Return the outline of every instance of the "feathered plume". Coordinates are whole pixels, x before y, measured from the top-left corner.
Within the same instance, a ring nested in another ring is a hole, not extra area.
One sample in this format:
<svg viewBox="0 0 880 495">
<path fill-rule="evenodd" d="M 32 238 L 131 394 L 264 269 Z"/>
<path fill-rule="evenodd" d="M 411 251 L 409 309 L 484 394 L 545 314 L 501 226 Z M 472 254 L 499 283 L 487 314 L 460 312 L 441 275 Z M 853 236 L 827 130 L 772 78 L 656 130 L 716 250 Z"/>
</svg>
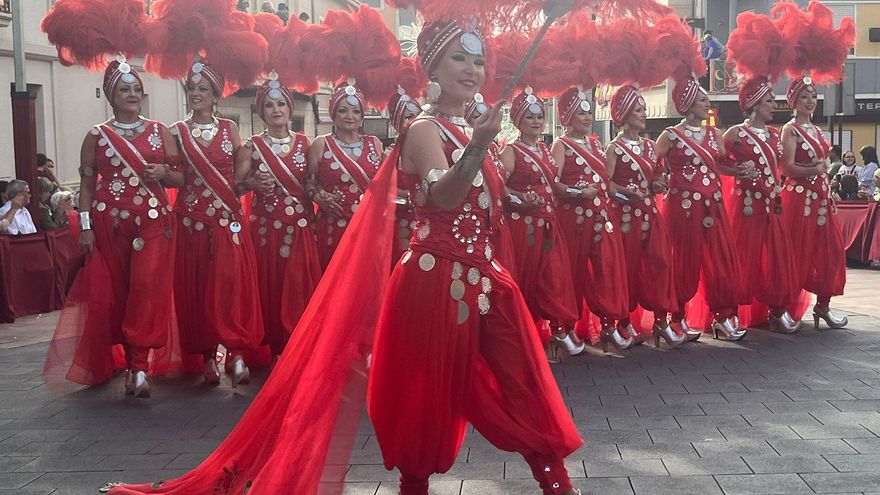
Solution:
<svg viewBox="0 0 880 495">
<path fill-rule="evenodd" d="M 623 18 L 602 27 L 598 34 L 598 42 L 597 46 L 601 47 L 601 55 L 597 54 L 597 72 L 600 82 L 616 86 L 631 83 L 636 83 L 642 86 L 648 87 L 656 85 L 663 81 L 669 74 L 649 73 L 644 66 L 654 49 L 654 36 L 648 26 L 633 18 Z"/>
<path fill-rule="evenodd" d="M 147 56 L 146 69 L 164 78 L 174 79 L 184 77 L 191 66 L 196 55 L 204 56 L 227 79 L 224 94 L 229 94 L 241 86 L 251 84 L 261 75 L 268 58 L 268 42 L 255 30 L 255 21 L 253 16 L 234 10 L 234 0 L 157 0 L 152 9 L 154 17 L 161 26 L 157 51 Z"/>
<path fill-rule="evenodd" d="M 531 84 L 536 93 L 542 97 L 556 96 L 573 86 L 581 85 L 586 88 L 594 87 L 595 70 L 593 56 L 597 51 L 598 30 L 588 14 L 581 12 L 573 15 L 567 21 L 551 28 L 537 50 L 533 64 L 539 70 L 534 70 Z"/>
<path fill-rule="evenodd" d="M 794 56 L 795 46 L 787 42 L 777 25 L 767 16 L 745 11 L 737 16 L 737 27 L 730 34 L 727 45 L 728 59 L 735 62 L 737 71 L 748 79 L 754 77 L 766 77 L 774 83 L 789 66 Z"/>
<path fill-rule="evenodd" d="M 775 5 L 771 11 L 775 23 L 787 43 L 795 48 L 794 55 L 788 67 L 788 74 L 793 77 L 800 77 L 808 72 L 816 84 L 841 80 L 843 68 L 849 49 L 855 40 L 855 28 L 852 18 L 848 17 L 841 20 L 839 28 L 833 29 L 833 14 L 830 9 L 818 1 L 812 0 L 805 11 L 800 10 L 796 4 L 785 2 Z"/>
<path fill-rule="evenodd" d="M 56 46 L 61 64 L 68 66 L 78 64 L 92 70 L 102 70 L 106 65 L 106 55 L 120 52 L 130 58 L 144 56 L 150 48 L 151 30 L 154 25 L 146 16 L 145 4 L 143 0 L 58 0 L 41 22 L 41 30 L 46 33 L 50 42 Z"/>
<path fill-rule="evenodd" d="M 576 12 L 582 10 L 599 15 L 603 23 L 621 17 L 628 16 L 638 18 L 646 22 L 673 13 L 672 9 L 653 0 L 472 0 L 468 1 L 454 0 L 389 0 L 390 4 L 398 8 L 416 8 L 428 22 L 447 19 L 471 20 L 476 14 L 484 25 L 523 31 L 536 26 L 543 10 L 552 8 L 554 2 L 572 4 L 571 11 Z"/>
<path fill-rule="evenodd" d="M 339 84 L 350 77 L 356 78 L 356 85 L 363 93 L 368 103 L 377 108 L 382 108 L 397 87 L 397 70 L 400 63 L 400 49 L 396 37 L 386 26 L 379 12 L 362 4 L 358 10 L 350 13 L 339 11 L 328 11 L 323 23 L 326 28 L 314 54 L 321 56 L 316 59 L 318 79 Z"/>
<path fill-rule="evenodd" d="M 508 83 L 513 77 L 520 60 L 532 42 L 532 38 L 524 33 L 516 31 L 505 31 L 492 38 L 486 40 L 488 46 L 487 53 L 491 53 L 493 58 L 491 65 L 491 69 L 494 74 L 492 78 L 487 76 L 481 88 L 481 92 L 487 101 L 497 101 Z M 526 67 L 517 85 L 518 90 L 535 83 L 535 60 L 533 59 Z"/>
<path fill-rule="evenodd" d="M 407 94 L 415 98 L 421 95 L 427 84 L 428 80 L 421 69 L 418 59 L 405 57 L 400 59 L 397 75 L 397 83 L 405 90 Z"/>
<path fill-rule="evenodd" d="M 653 51 L 646 62 L 646 71 L 651 74 L 660 75 L 665 74 L 677 80 L 690 77 L 693 73 L 700 77 L 706 73 L 706 64 L 702 57 L 699 43 L 694 37 L 690 29 L 676 16 L 667 16 L 655 22 L 652 31 L 654 36 Z"/>
</svg>

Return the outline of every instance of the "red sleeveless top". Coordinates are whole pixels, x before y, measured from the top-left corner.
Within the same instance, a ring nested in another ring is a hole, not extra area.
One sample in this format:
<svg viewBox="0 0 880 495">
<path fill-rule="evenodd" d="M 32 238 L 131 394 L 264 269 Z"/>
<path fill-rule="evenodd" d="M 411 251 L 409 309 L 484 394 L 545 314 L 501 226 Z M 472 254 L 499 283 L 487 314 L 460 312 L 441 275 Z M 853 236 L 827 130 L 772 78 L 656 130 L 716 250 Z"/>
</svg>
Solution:
<svg viewBox="0 0 880 495">
<path fill-rule="evenodd" d="M 555 219 L 555 207 L 556 203 L 551 181 L 555 180 L 557 167 L 546 144 L 539 141 L 537 146 L 541 153 L 528 152 L 524 145 L 518 142 L 510 145 L 514 152 L 515 160 L 514 169 L 507 180 L 507 186 L 514 190 L 522 192 L 533 192 L 543 200 L 543 206 L 527 212 L 519 212 L 515 210 L 515 206 L 511 205 L 514 210 L 509 215 L 512 220 L 517 220 L 523 217 L 532 217 L 547 220 Z M 537 163 L 536 158 L 542 162 Z"/>
<path fill-rule="evenodd" d="M 706 198 L 713 197 L 718 201 L 721 197 L 721 181 L 716 166 L 716 160 L 720 157 L 717 132 L 714 127 L 706 126 L 706 134 L 700 143 L 690 135 L 690 131 L 682 131 L 672 128 L 667 129 L 672 145 L 667 153 L 666 160 L 670 173 L 670 189 L 672 193 L 684 192 L 697 193 Z"/>
<path fill-rule="evenodd" d="M 318 165 L 318 179 L 323 190 L 332 194 L 336 197 L 336 201 L 342 209 L 343 220 L 350 221 L 364 193 L 350 174 L 360 174 L 359 170 L 348 170 L 336 160 L 327 143 L 325 142 L 323 156 Z M 361 154 L 356 161 L 363 173 L 370 179 L 374 177 L 381 163 L 379 153 L 375 146 L 375 138 L 365 134 L 362 138 L 364 143 Z M 333 139 L 328 134 L 324 139 Z"/>
<path fill-rule="evenodd" d="M 313 205 L 303 189 L 292 191 L 287 191 L 283 188 L 276 185 L 272 194 L 266 195 L 254 192 L 250 218 L 252 222 L 264 218 L 268 221 L 277 222 L 284 225 L 297 225 L 302 228 L 313 222 L 314 212 Z M 279 156 L 281 162 L 291 173 L 301 185 L 305 185 L 307 166 L 306 156 L 309 148 L 307 137 L 297 132 L 289 153 L 285 156 Z M 253 167 L 261 170 L 265 166 L 262 162 L 259 153 L 255 151 L 253 142 L 249 139 L 244 145 L 246 150 L 253 153 Z"/>
<path fill-rule="evenodd" d="M 782 155 L 782 145 L 778 129 L 768 126 L 765 132 L 748 127 L 744 123 L 736 126 L 739 141 L 730 149 L 737 163 L 754 162 L 757 175 L 753 178 L 736 178 L 737 188 L 762 193 L 774 199 L 779 192 L 780 162 Z"/>
</svg>

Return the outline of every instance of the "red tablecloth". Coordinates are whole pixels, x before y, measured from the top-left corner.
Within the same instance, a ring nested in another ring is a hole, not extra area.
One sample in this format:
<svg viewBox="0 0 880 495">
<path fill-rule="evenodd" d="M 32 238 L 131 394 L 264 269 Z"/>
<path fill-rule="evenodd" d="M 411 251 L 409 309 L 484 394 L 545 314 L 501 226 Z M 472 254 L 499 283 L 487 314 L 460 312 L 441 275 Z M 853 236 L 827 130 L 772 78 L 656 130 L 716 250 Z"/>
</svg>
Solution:
<svg viewBox="0 0 880 495">
<path fill-rule="evenodd" d="M 62 307 L 68 290 L 83 262 L 83 258 L 71 236 L 69 229 L 64 228 L 35 234 L 11 236 L 0 236 L 0 270 L 3 274 L 0 278 L 0 322 L 13 322 L 15 318 L 30 314 L 54 311 Z"/>
<path fill-rule="evenodd" d="M 873 259 L 880 259 L 880 228 L 876 227 L 880 219 L 880 210 L 875 202 L 844 201 L 837 204 L 838 210 L 838 217 L 841 227 L 844 243 L 847 249 L 847 257 L 863 262 L 867 262 Z"/>
</svg>

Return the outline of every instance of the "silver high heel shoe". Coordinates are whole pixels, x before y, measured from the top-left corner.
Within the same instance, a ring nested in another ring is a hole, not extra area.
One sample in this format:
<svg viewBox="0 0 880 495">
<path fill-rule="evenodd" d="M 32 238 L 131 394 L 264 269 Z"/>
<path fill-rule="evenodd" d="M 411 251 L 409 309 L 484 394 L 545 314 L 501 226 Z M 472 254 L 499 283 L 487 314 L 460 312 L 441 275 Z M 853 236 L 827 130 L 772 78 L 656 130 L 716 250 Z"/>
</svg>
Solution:
<svg viewBox="0 0 880 495">
<path fill-rule="evenodd" d="M 618 350 L 625 350 L 629 348 L 633 345 L 634 339 L 631 337 L 624 338 L 616 327 L 612 326 L 602 330 L 600 334 L 600 339 L 603 352 L 607 352 L 608 343 L 610 343 Z"/>
<path fill-rule="evenodd" d="M 848 317 L 844 316 L 839 318 L 834 315 L 829 308 L 820 309 L 818 308 L 814 308 L 813 313 L 815 330 L 819 328 L 819 321 L 820 319 L 824 320 L 828 327 L 834 329 L 845 327 L 848 323 Z"/>
<path fill-rule="evenodd" d="M 701 331 L 692 329 L 687 322 L 685 318 L 676 323 L 679 327 L 683 336 L 684 336 L 686 341 L 689 342 L 697 341 L 701 337 L 702 333 Z"/>
<path fill-rule="evenodd" d="M 781 315 L 776 316 L 771 313 L 769 316 L 769 322 L 771 331 L 783 334 L 793 334 L 799 330 L 799 322 L 795 322 L 786 310 Z"/>
<path fill-rule="evenodd" d="M 739 330 L 735 327 L 731 318 L 727 318 L 720 321 L 715 321 L 712 325 L 712 330 L 714 338 L 719 340 L 734 341 L 740 340 L 745 336 L 746 332 L 745 330 Z"/>
<path fill-rule="evenodd" d="M 575 335 L 573 330 L 570 330 L 564 334 L 551 336 L 551 342 L 555 344 L 558 348 L 564 349 L 568 352 L 570 356 L 577 356 L 583 354 L 586 349 L 586 344 Z"/>
<path fill-rule="evenodd" d="M 205 361 L 205 365 L 203 371 L 203 376 L 207 385 L 219 385 L 221 376 L 220 375 L 220 371 L 216 359 L 210 359 Z"/>
<path fill-rule="evenodd" d="M 652 333 L 655 343 L 655 347 L 660 347 L 660 339 L 662 338 L 668 346 L 675 347 L 680 345 L 685 342 L 686 336 L 677 334 L 668 323 L 662 327 L 655 322 L 652 329 Z"/>
<path fill-rule="evenodd" d="M 232 387 L 234 388 L 240 384 L 245 385 L 249 383 L 250 377 L 249 369 L 245 364 L 243 357 L 239 355 L 236 355 L 233 360 L 232 367 Z"/>
<path fill-rule="evenodd" d="M 632 339 L 632 345 L 629 347 L 641 345 L 645 342 L 645 335 L 640 333 L 635 330 L 631 322 L 629 322 L 625 327 L 621 327 L 619 322 L 617 328 L 619 334 L 624 335 L 620 330 L 624 330 L 627 335 Z"/>
<path fill-rule="evenodd" d="M 125 390 L 127 395 L 132 395 L 136 398 L 149 398 L 151 395 L 150 386 L 147 378 L 147 374 L 143 371 L 133 372 L 129 370 L 126 374 Z"/>
</svg>

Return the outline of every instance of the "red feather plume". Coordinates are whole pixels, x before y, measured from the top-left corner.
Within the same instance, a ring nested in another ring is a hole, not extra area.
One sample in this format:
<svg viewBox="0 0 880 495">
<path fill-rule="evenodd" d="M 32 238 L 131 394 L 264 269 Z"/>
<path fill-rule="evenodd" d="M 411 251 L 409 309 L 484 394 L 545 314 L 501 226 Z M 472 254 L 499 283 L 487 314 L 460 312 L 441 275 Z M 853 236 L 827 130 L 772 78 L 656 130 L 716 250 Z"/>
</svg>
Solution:
<svg viewBox="0 0 880 495">
<path fill-rule="evenodd" d="M 690 77 L 694 74 L 700 76 L 706 73 L 706 64 L 702 57 L 699 43 L 694 37 L 690 29 L 676 16 L 667 16 L 656 21 L 652 29 L 654 37 L 652 54 L 646 62 L 646 72 L 657 77 L 671 77 L 677 80 Z"/>
<path fill-rule="evenodd" d="M 574 15 L 567 21 L 551 28 L 538 48 L 533 63 L 534 69 L 531 84 L 536 93 L 542 97 L 554 97 L 573 86 L 582 85 L 587 88 L 594 86 L 593 64 L 589 57 L 596 51 L 595 41 L 598 35 L 597 27 L 588 14 L 582 12 Z"/>
<path fill-rule="evenodd" d="M 224 94 L 229 94 L 239 87 L 253 83 L 261 74 L 268 59 L 268 44 L 265 38 L 255 31 L 255 21 L 253 16 L 234 10 L 234 0 L 158 0 L 153 6 L 154 17 L 162 26 L 158 49 L 147 57 L 146 69 L 164 78 L 174 79 L 185 77 L 196 55 L 205 55 L 212 66 L 225 77 L 226 83 Z"/>
<path fill-rule="evenodd" d="M 144 0 L 58 0 L 42 21 L 40 27 L 47 35 L 49 41 L 57 48 L 60 62 L 67 66 L 78 64 L 90 70 L 102 70 L 106 65 L 106 55 L 120 52 L 130 59 L 145 55 L 150 48 L 153 24 L 147 17 Z"/>
<path fill-rule="evenodd" d="M 397 90 L 397 70 L 400 63 L 400 51 L 398 39 L 386 26 L 380 12 L 365 5 L 361 5 L 358 10 L 350 13 L 339 11 L 328 11 L 323 22 L 326 29 L 310 57 L 316 56 L 317 74 L 320 79 L 338 84 L 350 77 L 354 77 L 358 88 L 364 95 L 369 105 L 382 109 L 390 96 Z"/>
<path fill-rule="evenodd" d="M 727 43 L 728 59 L 735 62 L 737 71 L 748 79 L 754 77 L 765 77 L 775 82 L 791 63 L 794 53 L 794 46 L 788 43 L 776 24 L 767 16 L 744 11 L 737 18 L 737 27 L 731 33 Z"/>
<path fill-rule="evenodd" d="M 820 2 L 812 0 L 805 11 L 801 10 L 794 4 L 785 2 L 775 5 L 770 14 L 775 17 L 774 21 L 788 43 L 795 48 L 794 55 L 788 69 L 788 74 L 793 77 L 801 77 L 807 72 L 817 84 L 840 80 L 849 49 L 853 45 L 855 37 L 855 28 L 852 18 L 843 18 L 836 30 L 833 26 L 833 12 Z"/>
<path fill-rule="evenodd" d="M 423 92 L 429 80 L 421 69 L 418 59 L 414 58 L 402 57 L 400 61 L 397 74 L 397 83 L 405 90 L 407 94 L 414 98 L 420 96 Z"/>
<path fill-rule="evenodd" d="M 651 86 L 656 85 L 663 81 L 668 75 L 649 73 L 644 66 L 652 52 L 654 38 L 648 26 L 633 18 L 622 18 L 602 27 L 598 34 L 598 41 L 597 46 L 602 48 L 597 51 L 596 72 L 599 76 L 599 82 L 617 86 L 630 83 L 637 83 L 643 86 Z"/>
<path fill-rule="evenodd" d="M 491 78 L 487 76 L 480 90 L 487 101 L 498 101 L 504 89 L 511 80 L 524 54 L 532 42 L 532 38 L 521 32 L 513 31 L 505 31 L 487 40 L 487 52 L 492 54 L 491 70 L 493 74 Z M 522 77 L 518 82 L 516 89 L 521 89 L 535 83 L 534 58 L 526 67 Z"/>
</svg>

